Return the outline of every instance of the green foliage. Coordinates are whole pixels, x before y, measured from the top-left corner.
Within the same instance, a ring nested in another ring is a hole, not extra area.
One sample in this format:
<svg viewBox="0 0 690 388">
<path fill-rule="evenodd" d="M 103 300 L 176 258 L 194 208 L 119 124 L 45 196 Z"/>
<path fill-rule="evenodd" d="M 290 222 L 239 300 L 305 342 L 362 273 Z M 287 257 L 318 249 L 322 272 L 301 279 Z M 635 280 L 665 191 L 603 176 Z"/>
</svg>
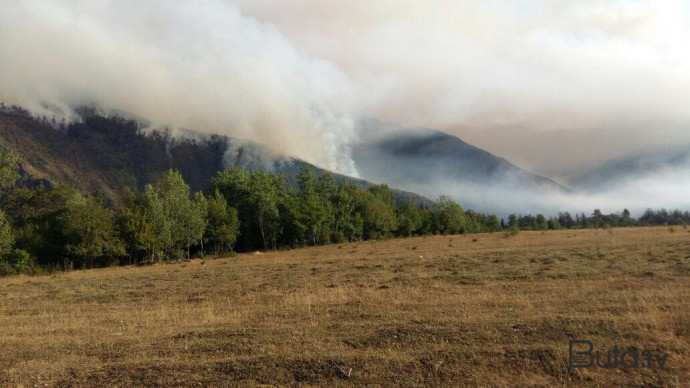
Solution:
<svg viewBox="0 0 690 388">
<path fill-rule="evenodd" d="M 354 185 L 343 181 L 340 185 L 332 201 L 334 222 L 333 226 L 334 236 L 334 241 L 340 242 L 343 241 L 353 241 L 361 239 L 363 234 L 363 220 L 360 213 L 356 212 L 358 204 L 358 197 L 360 189 Z"/>
<path fill-rule="evenodd" d="M 436 223 L 436 230 L 442 234 L 457 234 L 466 232 L 467 222 L 467 218 L 461 206 L 456 203 L 446 196 L 441 196 L 435 206 L 434 211 Z"/>
<path fill-rule="evenodd" d="M 7 153 L 0 153 L 0 189 L 6 189 L 14 186 L 15 182 L 20 178 L 20 174 L 18 172 L 18 168 L 19 160 L 18 156 L 11 152 Z"/>
<path fill-rule="evenodd" d="M 150 209 L 146 208 L 149 203 L 146 196 L 142 193 L 126 189 L 121 196 L 121 205 L 118 212 L 117 219 L 117 225 L 129 256 L 139 260 L 144 256 L 153 255 L 154 249 L 159 246 L 155 229 L 154 221 L 150 215 Z"/>
<path fill-rule="evenodd" d="M 422 218 L 419 209 L 410 202 L 406 202 L 396 209 L 396 214 L 398 222 L 397 235 L 406 237 L 414 234 L 418 232 L 422 225 Z"/>
<path fill-rule="evenodd" d="M 496 215 L 467 210 L 448 197 L 442 195 L 432 208 L 407 201 L 396 207 L 393 191 L 387 185 L 376 185 L 365 189 L 345 181 L 338 184 L 332 175 L 324 172 L 317 176 L 311 168 L 303 167 L 296 177 L 296 187 L 288 185 L 284 176 L 260 171 L 247 172 L 237 166 L 217 173 L 205 194 L 192 192 L 179 170 L 167 170 L 155 186 L 147 184 L 142 191 L 127 189 L 122 192 L 116 206 L 106 203 L 98 197 L 87 198 L 69 186 L 15 188 L 4 192 L 0 217 L 0 274 L 36 273 L 42 266 L 49 269 L 102 266 L 126 260 L 166 260 L 204 253 L 206 248 L 217 254 L 226 254 L 235 249 L 245 251 L 405 236 L 506 231 L 507 237 L 525 230 L 665 224 L 671 227 L 690 223 L 690 212 L 648 210 L 636 221 L 626 209 L 622 213 L 604 214 L 596 209 L 590 217 L 578 212 L 574 218 L 566 212 L 548 219 L 543 215 L 509 215 L 507 224 Z"/>
<path fill-rule="evenodd" d="M 3 275 L 20 274 L 34 274 L 38 272 L 35 262 L 31 258 L 29 254 L 25 251 L 20 249 L 15 249 L 3 258 L 5 259 L 0 259 L 0 260 L 6 264 L 5 269 L 11 268 L 10 272 L 14 273 L 6 273 Z M 0 269 L 0 276 L 2 276 L 3 269 Z"/>
<path fill-rule="evenodd" d="M 221 195 L 218 190 L 211 197 L 206 200 L 207 221 L 206 232 L 206 236 L 208 240 L 213 246 L 216 254 L 225 254 L 231 251 L 237 238 L 239 231 L 239 220 L 235 209 L 228 206 L 225 198 Z"/>
<path fill-rule="evenodd" d="M 556 230 L 561 229 L 561 225 L 558 218 L 551 218 L 547 221 L 547 225 L 548 229 L 552 230 Z"/>
<path fill-rule="evenodd" d="M 396 229 L 397 225 L 394 208 L 391 204 L 384 201 L 385 197 L 383 199 L 370 191 L 361 191 L 357 197 L 357 206 L 355 212 L 361 217 L 362 227 L 362 237 L 365 239 L 376 239 L 388 237 Z"/>
<path fill-rule="evenodd" d="M 249 173 L 238 167 L 234 167 L 221 172 L 212 179 L 209 193 L 217 191 L 226 199 L 228 206 L 238 209 L 238 215 L 240 222 L 240 229 L 238 243 L 239 247 L 246 250 L 253 249 L 260 247 L 264 249 L 275 248 L 281 233 L 281 208 L 286 215 L 295 215 L 292 201 L 285 198 L 288 194 L 286 191 L 284 177 L 280 175 L 274 175 L 259 171 Z"/>
<path fill-rule="evenodd" d="M 279 200 L 285 189 L 283 176 L 277 175 L 271 175 L 262 171 L 251 172 L 249 179 L 249 194 L 247 203 L 249 204 L 250 224 L 253 230 L 258 232 L 263 249 L 276 248 L 279 230 Z"/>
<path fill-rule="evenodd" d="M 15 240 L 10 224 L 7 219 L 4 212 L 0 212 L 0 257 L 5 256 L 10 253 L 14 244 Z"/>
<path fill-rule="evenodd" d="M 148 240 L 149 245 L 147 249 L 151 254 L 152 260 L 166 258 L 166 252 L 169 252 L 173 246 L 173 240 L 170 221 L 167 216 L 167 213 L 163 201 L 160 197 L 159 193 L 150 185 L 146 185 L 143 195 L 144 209 L 144 216 L 151 224 L 151 234 Z"/>
<path fill-rule="evenodd" d="M 82 196 L 75 196 L 67 204 L 67 210 L 63 215 L 62 224 L 67 240 L 66 249 L 68 254 L 73 257 L 75 262 L 84 267 L 92 268 L 97 260 L 101 260 L 98 264 L 105 265 L 110 264 L 112 259 L 116 259 L 125 254 L 125 247 L 115 228 L 115 218 L 113 212 L 105 207 L 102 202 L 96 199 L 89 199 Z"/>
<path fill-rule="evenodd" d="M 304 226 L 305 238 L 310 245 L 330 242 L 330 228 L 333 221 L 333 215 L 332 198 L 335 194 L 335 182 L 333 178 L 330 174 L 323 174 L 316 183 L 310 167 L 304 166 L 301 170 L 297 177 L 298 183 L 300 190 L 299 197 L 301 218 L 301 224 Z"/>
<path fill-rule="evenodd" d="M 10 263 L 3 259 L 0 259 L 0 277 L 15 275 L 17 274 L 17 272 L 14 266 Z"/>
<path fill-rule="evenodd" d="M 369 188 L 369 192 L 373 194 L 373 195 L 387 206 L 392 208 L 395 207 L 395 197 L 391 189 L 385 184 L 375 185 Z"/>
<path fill-rule="evenodd" d="M 188 259 L 190 246 L 197 242 L 201 241 L 206 225 L 206 211 L 201 202 L 190 200 L 190 189 L 179 171 L 168 170 L 163 175 L 157 189 L 157 199 L 160 203 L 160 207 L 162 211 L 162 222 L 166 227 L 165 242 L 164 246 L 169 253 L 176 253 L 182 250 L 186 250 Z"/>
<path fill-rule="evenodd" d="M 519 228 L 518 223 L 518 219 L 516 215 L 514 214 L 510 214 L 508 218 L 508 225 L 506 225 L 510 228 Z"/>
<path fill-rule="evenodd" d="M 488 216 L 486 222 L 486 227 L 488 232 L 496 232 L 501 230 L 501 224 L 497 215 L 495 214 L 491 214 L 493 215 Z"/>
<path fill-rule="evenodd" d="M 145 255 L 152 260 L 163 259 L 180 258 L 185 251 L 187 259 L 190 257 L 190 249 L 197 244 L 203 247 L 204 235 L 207 228 L 208 216 L 208 200 L 200 193 L 196 193 L 193 199 L 190 198 L 190 189 L 178 171 L 168 170 L 161 179 L 157 188 L 147 184 L 142 193 L 134 192 L 126 189 L 123 193 L 117 223 L 130 254 L 140 258 Z"/>
<path fill-rule="evenodd" d="M 68 203 L 76 196 L 81 195 L 74 189 L 65 185 L 58 185 L 52 188 L 48 188 L 41 186 L 35 189 L 17 188 L 7 193 L 3 202 L 3 209 L 13 226 L 16 245 L 27 251 L 31 256 L 37 258 L 39 265 L 52 266 L 66 257 L 67 253 L 66 246 L 67 242 L 63 222 Z"/>
</svg>

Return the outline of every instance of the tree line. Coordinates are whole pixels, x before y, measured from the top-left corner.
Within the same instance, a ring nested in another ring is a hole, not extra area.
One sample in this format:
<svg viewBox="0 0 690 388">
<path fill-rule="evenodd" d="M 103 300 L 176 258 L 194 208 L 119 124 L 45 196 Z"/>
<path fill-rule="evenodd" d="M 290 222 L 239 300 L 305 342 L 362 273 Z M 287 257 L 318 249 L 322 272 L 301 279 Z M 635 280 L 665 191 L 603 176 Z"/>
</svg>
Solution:
<svg viewBox="0 0 690 388">
<path fill-rule="evenodd" d="M 593 227 L 675 224 L 690 223 L 689 212 L 646 211 L 639 219 L 633 219 L 628 212 L 604 215 L 596 209 L 591 215 L 559 213 L 557 217 L 510 215 L 507 220 L 463 208 L 448 197 L 442 196 L 432 207 L 406 202 L 396 206 L 395 195 L 387 185 L 379 185 L 363 188 L 348 182 L 336 183 L 332 175 L 326 173 L 316 176 L 309 167 L 304 166 L 296 177 L 297 187 L 289 186 L 284 175 L 259 171 L 248 171 L 235 167 L 218 172 L 205 191 L 192 193 L 179 171 L 167 170 L 156 185 L 146 185 L 143 190 L 125 189 L 116 203 L 109 203 L 98 193 L 86 196 L 68 185 L 42 186 L 31 188 L 14 186 L 19 177 L 17 156 L 0 153 L 0 275 L 5 275 L 176 260 L 209 254 L 226 255 L 236 251 L 280 249 L 342 242 L 425 235 Z"/>
</svg>

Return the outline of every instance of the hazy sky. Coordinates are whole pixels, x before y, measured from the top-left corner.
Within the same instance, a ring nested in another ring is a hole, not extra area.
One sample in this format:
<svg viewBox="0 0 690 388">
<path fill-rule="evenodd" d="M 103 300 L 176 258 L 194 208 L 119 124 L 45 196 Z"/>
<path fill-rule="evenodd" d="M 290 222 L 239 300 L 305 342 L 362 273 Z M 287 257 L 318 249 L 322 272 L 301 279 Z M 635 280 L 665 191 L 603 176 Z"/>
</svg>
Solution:
<svg viewBox="0 0 690 388">
<path fill-rule="evenodd" d="M 479 1 L 443 0 L 430 1 L 376 0 L 199 0 L 180 2 L 157 0 L 0 0 L 0 100 L 47 112 L 80 103 L 94 103 L 138 113 L 159 123 L 252 138 L 340 172 L 357 174 L 347 154 L 354 135 L 353 119 L 362 114 L 401 124 L 428 126 L 446 131 L 536 172 L 559 178 L 618 155 L 641 148 L 690 141 L 690 2 L 675 0 L 644 1 L 488 0 Z"/>
<path fill-rule="evenodd" d="M 295 0 L 288 3 L 278 0 L 240 0 L 241 9 L 246 14 L 272 23 L 293 43 L 310 54 L 331 61 L 351 77 L 360 96 L 366 99 L 365 113 L 388 121 L 433 127 L 458 135 L 468 141 L 540 173 L 558 177 L 612 156 L 648 146 L 690 141 L 690 2 L 672 0 L 650 1 L 515 0 L 465 1 L 451 0 L 421 1 L 341 1 Z"/>
</svg>

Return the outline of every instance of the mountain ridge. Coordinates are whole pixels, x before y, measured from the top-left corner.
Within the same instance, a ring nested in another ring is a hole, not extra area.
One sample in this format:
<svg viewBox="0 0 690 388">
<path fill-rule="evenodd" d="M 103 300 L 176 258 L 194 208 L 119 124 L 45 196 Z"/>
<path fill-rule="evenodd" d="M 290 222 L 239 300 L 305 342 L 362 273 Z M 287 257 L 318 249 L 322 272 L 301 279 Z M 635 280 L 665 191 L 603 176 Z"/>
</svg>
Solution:
<svg viewBox="0 0 690 388">
<path fill-rule="evenodd" d="M 66 183 L 75 186 L 85 193 L 100 192 L 107 200 L 115 202 L 121 190 L 127 187 L 142 189 L 145 184 L 156 182 L 164 171 L 170 168 L 179 170 L 193 191 L 204 190 L 218 171 L 233 165 L 238 165 L 248 170 L 261 169 L 284 173 L 288 182 L 294 184 L 294 177 L 302 166 L 308 165 L 319 175 L 328 171 L 296 158 L 271 154 L 270 147 L 242 139 L 183 130 L 175 137 L 165 130 L 142 131 L 142 126 L 138 121 L 115 115 L 107 117 L 92 109 L 81 109 L 82 120 L 68 124 L 31 116 L 25 109 L 3 107 L 0 111 L 0 149 L 4 152 L 11 151 L 17 154 L 22 162 L 20 184 L 25 186 L 50 185 L 57 183 Z M 432 205 L 433 201 L 417 194 L 401 190 L 393 189 L 397 202 L 411 201 L 418 205 Z M 369 187 L 375 184 L 365 180 L 332 173 L 337 182 L 346 181 L 362 187 Z"/>
<path fill-rule="evenodd" d="M 673 146 L 639 151 L 610 159 L 591 169 L 570 179 L 571 186 L 583 191 L 597 193 L 615 187 L 627 182 L 647 177 L 652 177 L 667 172 L 690 172 L 690 144 L 682 144 Z"/>
<path fill-rule="evenodd" d="M 375 119 L 368 118 L 360 120 L 358 127 L 360 142 L 354 145 L 352 155 L 361 177 L 365 179 L 377 178 L 397 187 L 424 195 L 431 196 L 446 194 L 465 206 L 478 210 L 495 212 L 502 192 L 520 192 L 524 198 L 534 198 L 533 202 L 539 202 L 537 197 L 547 194 L 573 194 L 570 189 L 550 179 L 530 172 L 515 165 L 507 160 L 472 145 L 455 136 L 433 129 L 421 127 L 406 127 L 388 123 Z"/>
</svg>

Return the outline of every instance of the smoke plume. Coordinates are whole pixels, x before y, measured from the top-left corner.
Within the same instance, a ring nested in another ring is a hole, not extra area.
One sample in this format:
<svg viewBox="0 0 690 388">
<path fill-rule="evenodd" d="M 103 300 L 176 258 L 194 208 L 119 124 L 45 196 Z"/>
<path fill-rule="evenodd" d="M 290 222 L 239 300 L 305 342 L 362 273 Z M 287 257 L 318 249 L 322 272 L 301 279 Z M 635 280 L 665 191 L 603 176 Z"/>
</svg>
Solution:
<svg viewBox="0 0 690 388">
<path fill-rule="evenodd" d="M 0 101 L 20 105 L 37 114 L 70 116 L 72 106 L 91 105 L 131 112 L 145 117 L 158 126 L 180 127 L 247 138 L 270 145 L 279 152 L 294 155 L 338 172 L 356 175 L 355 167 L 349 156 L 349 144 L 352 140 L 354 103 L 353 88 L 347 75 L 331 63 L 305 54 L 288 41 L 274 26 L 243 15 L 236 6 L 219 1 L 205 0 L 183 2 L 151 1 L 3 0 L 0 15 L 0 70 Z"/>
<path fill-rule="evenodd" d="M 293 156 L 340 173 L 358 175 L 351 151 L 358 141 L 356 119 L 367 115 L 398 124 L 439 128 L 528 169 L 563 182 L 604 161 L 646 147 L 690 143 L 690 5 L 684 0 L 496 0 L 380 1 L 312 0 L 197 0 L 178 2 L 158 0 L 0 0 L 0 102 L 20 105 L 39 115 L 71 117 L 71 106 L 91 105 L 148 118 L 154 127 L 186 128 L 262 142 L 284 155 Z M 612 202 L 638 207 L 686 202 L 676 195 L 690 179 L 683 171 L 631 182 L 629 187 L 608 197 L 566 198 L 508 198 L 514 203 L 525 203 L 524 210 L 544 206 L 568 209 L 568 202 L 594 208 Z M 484 208 L 507 202 L 501 187 L 477 189 L 439 180 L 437 185 L 417 187 L 425 195 L 466 193 Z M 236 143 L 228 151 L 227 159 L 270 166 L 271 161 L 253 152 L 240 153 Z M 667 191 L 641 195 L 653 184 Z M 402 188 L 415 189 L 415 181 Z"/>
</svg>

